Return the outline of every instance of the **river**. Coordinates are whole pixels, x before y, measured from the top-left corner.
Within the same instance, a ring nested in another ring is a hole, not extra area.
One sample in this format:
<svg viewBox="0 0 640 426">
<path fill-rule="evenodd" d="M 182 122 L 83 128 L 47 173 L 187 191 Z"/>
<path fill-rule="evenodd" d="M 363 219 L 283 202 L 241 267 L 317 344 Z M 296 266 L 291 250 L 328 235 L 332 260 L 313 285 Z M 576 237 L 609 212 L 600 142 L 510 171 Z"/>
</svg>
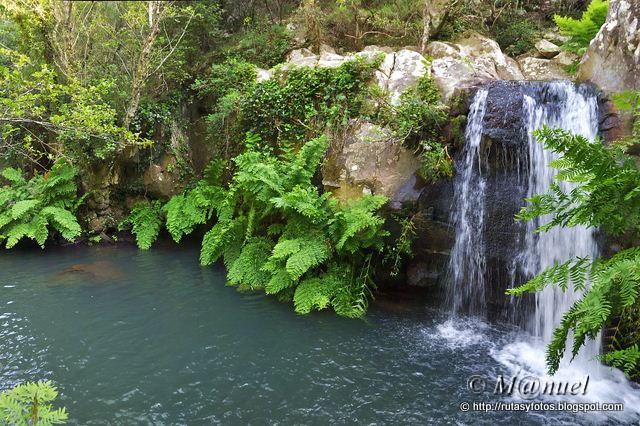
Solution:
<svg viewBox="0 0 640 426">
<path fill-rule="evenodd" d="M 70 411 L 70 424 L 88 425 L 183 424 L 487 424 L 556 424 L 560 419 L 582 425 L 587 421 L 625 423 L 638 418 L 631 412 L 608 414 L 460 412 L 461 402 L 519 400 L 486 393 L 474 396 L 466 387 L 471 375 L 483 375 L 490 381 L 501 374 L 512 375 L 504 349 L 522 333 L 510 326 L 490 325 L 472 318 L 452 320 L 449 313 L 428 300 L 415 303 L 374 303 L 365 320 L 347 320 L 326 312 L 297 316 L 290 306 L 259 294 L 241 294 L 226 285 L 222 268 L 200 268 L 197 248 L 164 246 L 145 252 L 123 244 L 116 247 L 84 247 L 2 252 L 0 262 L 0 390 L 28 380 L 51 379 L 61 391 L 59 402 Z M 627 390 L 629 385 L 621 383 L 619 390 Z"/>
</svg>

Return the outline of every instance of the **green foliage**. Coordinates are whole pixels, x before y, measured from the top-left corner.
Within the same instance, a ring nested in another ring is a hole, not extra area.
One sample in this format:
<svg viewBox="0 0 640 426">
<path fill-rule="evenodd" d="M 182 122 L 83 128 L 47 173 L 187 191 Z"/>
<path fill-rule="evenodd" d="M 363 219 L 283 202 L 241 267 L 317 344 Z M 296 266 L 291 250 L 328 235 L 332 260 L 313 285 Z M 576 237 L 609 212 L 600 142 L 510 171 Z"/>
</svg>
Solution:
<svg viewBox="0 0 640 426">
<path fill-rule="evenodd" d="M 160 213 L 161 214 L 159 202 L 157 201 L 151 203 L 143 202 L 134 205 L 127 221 L 132 225 L 132 233 L 136 236 L 136 240 L 139 248 L 143 250 L 149 249 L 158 236 L 162 225 Z"/>
<path fill-rule="evenodd" d="M 570 40 L 563 46 L 580 54 L 585 51 L 591 41 L 596 35 L 606 20 L 609 4 L 609 0 L 592 0 L 587 9 L 579 20 L 574 18 L 555 15 L 554 20 L 558 26 L 562 34 L 570 36 Z"/>
<path fill-rule="evenodd" d="M 47 426 L 57 424 L 65 424 L 68 418 L 68 414 L 65 408 L 54 409 L 51 403 L 57 398 L 58 394 L 56 389 L 50 381 L 40 381 L 38 382 L 29 382 L 15 386 L 13 389 L 0 393 L 0 423 L 9 426 Z"/>
<path fill-rule="evenodd" d="M 406 91 L 401 95 L 399 104 L 391 109 L 387 116 L 382 116 L 379 120 L 392 128 L 396 136 L 408 148 L 420 152 L 421 163 L 420 174 L 426 181 L 431 182 L 443 177 L 449 177 L 453 175 L 453 163 L 448 153 L 447 148 L 442 146 L 441 141 L 442 128 L 448 119 L 447 108 L 441 101 L 440 94 L 432 77 L 425 75 L 419 79 L 416 88 Z"/>
<path fill-rule="evenodd" d="M 196 80 L 192 87 L 201 96 L 209 95 L 216 99 L 220 99 L 232 91 L 236 91 L 242 93 L 247 92 L 254 84 L 257 76 L 255 65 L 248 62 L 235 58 L 231 58 L 220 64 L 213 64 L 206 78 Z"/>
<path fill-rule="evenodd" d="M 540 29 L 538 24 L 516 13 L 508 13 L 500 16 L 496 21 L 492 31 L 496 41 L 505 52 L 512 56 L 518 56 L 532 49 L 540 35 Z"/>
<path fill-rule="evenodd" d="M 625 349 L 605 353 L 601 358 L 603 361 L 613 366 L 621 369 L 630 375 L 637 371 L 640 364 L 640 351 L 637 344 L 635 344 Z"/>
<path fill-rule="evenodd" d="M 420 174 L 423 179 L 428 182 L 434 182 L 439 179 L 452 177 L 454 173 L 453 161 L 451 157 L 449 156 L 447 148 L 436 142 L 436 143 L 422 145 Z"/>
<path fill-rule="evenodd" d="M 77 197 L 77 189 L 75 181 L 77 170 L 65 162 L 59 162 L 54 165 L 50 172 L 37 175 L 26 182 L 19 170 L 11 168 L 7 168 L 2 171 L 2 176 L 10 183 L 0 188 L 0 241 L 5 241 L 5 248 L 11 248 L 25 237 L 35 241 L 43 248 L 52 228 L 68 241 L 72 241 L 81 234 L 81 229 L 75 216 L 76 209 L 83 199 Z"/>
<path fill-rule="evenodd" d="M 598 227 L 614 235 L 625 235 L 636 246 L 640 229 L 640 170 L 632 159 L 624 156 L 619 148 L 610 149 L 599 143 L 591 143 L 583 137 L 571 134 L 561 129 L 545 128 L 536 131 L 535 136 L 545 147 L 561 155 L 552 165 L 559 170 L 556 179 L 576 184 L 571 191 L 566 192 L 555 182 L 548 193 L 535 195 L 517 217 L 522 221 L 549 214 L 551 221 L 540 227 L 539 232 L 544 232 L 556 226 L 568 227 L 582 225 L 589 227 Z M 572 355 L 576 356 L 587 339 L 595 339 L 602 328 L 627 311 L 640 305 L 638 294 L 640 290 L 640 247 L 631 247 L 616 254 L 608 259 L 592 260 L 581 258 L 554 265 L 518 288 L 509 290 L 509 294 L 519 295 L 525 292 L 537 292 L 549 285 L 557 285 L 563 290 L 583 291 L 584 295 L 565 313 L 560 325 L 555 331 L 547 352 L 547 363 L 551 374 L 557 370 L 566 348 L 568 335 L 573 334 Z M 602 359 L 623 368 L 627 374 L 638 374 L 638 357 L 637 340 L 625 343 L 625 347 L 615 346 Z"/>
<path fill-rule="evenodd" d="M 238 154 L 242 147 L 235 142 L 241 139 L 244 134 L 242 124 L 243 117 L 242 102 L 248 92 L 252 91 L 256 83 L 257 74 L 255 65 L 245 61 L 234 58 L 221 63 L 212 65 L 208 74 L 205 78 L 197 79 L 192 87 L 197 93 L 199 97 L 208 98 L 213 106 L 211 113 L 205 118 L 208 125 L 209 134 L 213 140 L 214 149 L 226 159 Z"/>
<path fill-rule="evenodd" d="M 203 225 L 211 219 L 216 207 L 225 201 L 226 192 L 222 186 L 222 177 L 224 165 L 222 161 L 218 160 L 213 162 L 205 169 L 204 178 L 200 181 L 190 190 L 173 197 L 163 205 L 158 201 L 137 203 L 132 209 L 129 216 L 122 225 L 130 224 L 139 248 L 144 250 L 149 249 L 157 238 L 162 227 L 165 227 L 175 242 L 180 242 L 183 236 L 190 234 L 199 225 Z"/>
<path fill-rule="evenodd" d="M 265 293 L 275 295 L 281 300 L 293 300 L 298 313 L 307 313 L 313 309 L 323 309 L 331 306 L 338 314 L 349 317 L 358 317 L 364 314 L 372 285 L 369 269 L 370 253 L 382 250 L 385 233 L 382 229 L 385 220 L 376 213 L 387 201 L 382 196 L 367 196 L 347 204 L 341 204 L 326 194 L 321 194 L 313 184 L 312 179 L 327 149 L 328 143 L 326 137 L 316 138 L 304 144 L 297 152 L 289 151 L 276 155 L 262 149 L 259 139 L 252 135 L 247 142 L 249 150 L 234 159 L 236 171 L 227 187 L 218 179 L 204 179 L 192 190 L 173 198 L 163 209 L 167 214 L 167 226 L 175 239 L 193 230 L 193 225 L 204 223 L 215 215 L 217 222 L 205 235 L 202 242 L 201 263 L 207 266 L 222 258 L 227 269 L 228 282 L 242 290 L 264 289 Z M 176 214 L 172 213 L 173 209 L 182 209 Z M 177 220 L 185 223 L 171 223 Z"/>
<path fill-rule="evenodd" d="M 399 105 L 394 109 L 390 125 L 406 146 L 415 148 L 420 145 L 421 141 L 427 141 L 436 140 L 447 118 L 447 110 L 440 100 L 440 94 L 432 78 L 426 75 L 420 78 L 415 89 L 406 91 L 401 95 Z"/>
<path fill-rule="evenodd" d="M 47 66 L 35 66 L 28 57 L 6 49 L 0 49 L 0 58 L 9 65 L 0 66 L 0 105 L 2 112 L 0 119 L 0 130 L 3 142 L 0 148 L 0 156 L 10 159 L 18 157 L 26 157 L 37 164 L 42 158 L 57 159 L 65 155 L 74 160 L 92 161 L 107 158 L 114 153 L 119 143 L 142 144 L 146 142 L 116 124 L 117 116 L 115 110 L 103 100 L 112 87 L 109 81 L 103 80 L 95 85 L 84 85 L 74 79 L 70 79 L 65 83 L 60 83 L 57 74 Z"/>
<path fill-rule="evenodd" d="M 286 54 L 292 49 L 293 40 L 291 35 L 285 25 L 274 25 L 273 23 L 265 22 L 258 23 L 246 22 L 242 30 L 236 38 L 237 42 L 229 50 L 228 55 L 232 57 L 237 57 L 263 68 L 270 68 L 280 63 L 284 62 Z"/>
<path fill-rule="evenodd" d="M 300 67 L 289 70 L 271 79 L 257 84 L 254 91 L 243 101 L 244 118 L 247 130 L 258 135 L 269 145 L 275 146 L 284 141 L 298 145 L 323 133 L 328 125 L 333 126 L 345 125 L 349 119 L 357 116 L 361 109 L 367 92 L 367 87 L 380 63 L 380 58 L 370 62 L 362 57 L 346 62 L 337 68 L 318 68 Z"/>
<path fill-rule="evenodd" d="M 400 231 L 395 243 L 387 252 L 384 258 L 384 262 L 391 263 L 391 269 L 390 276 L 397 276 L 400 270 L 402 259 L 406 257 L 413 258 L 412 244 L 416 237 L 416 228 L 414 222 L 415 215 L 410 218 L 395 218 L 400 226 Z"/>
<path fill-rule="evenodd" d="M 637 234 L 640 230 L 640 172 L 632 158 L 623 155 L 619 149 L 612 151 L 599 143 L 591 143 L 583 137 L 558 129 L 543 128 L 536 133 L 539 142 L 544 144 L 546 148 L 562 154 L 562 158 L 554 162 L 553 166 L 559 170 L 558 179 L 576 183 L 577 187 L 567 194 L 557 184 L 553 184 L 551 190 L 546 194 L 540 194 L 527 201 L 531 203 L 520 214 L 519 219 L 529 220 L 542 215 L 553 214 L 553 219 L 541 227 L 541 231 L 545 231 L 555 226 L 570 226 L 583 225 L 599 227 L 614 235 L 619 235 L 625 232 L 633 232 Z"/>
</svg>

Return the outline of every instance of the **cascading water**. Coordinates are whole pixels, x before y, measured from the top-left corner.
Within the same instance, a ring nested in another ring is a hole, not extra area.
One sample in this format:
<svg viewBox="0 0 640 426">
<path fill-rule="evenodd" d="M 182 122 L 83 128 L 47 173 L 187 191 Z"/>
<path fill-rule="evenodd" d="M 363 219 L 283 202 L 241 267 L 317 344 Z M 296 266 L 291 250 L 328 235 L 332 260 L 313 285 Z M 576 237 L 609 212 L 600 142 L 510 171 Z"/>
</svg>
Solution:
<svg viewBox="0 0 640 426">
<path fill-rule="evenodd" d="M 579 90 L 572 84 L 565 82 L 555 82 L 545 85 L 536 97 L 524 95 L 523 110 L 526 117 L 526 130 L 528 137 L 529 159 L 528 197 L 547 192 L 556 174 L 550 164 L 557 156 L 537 142 L 532 133 L 544 125 L 562 128 L 575 134 L 581 135 L 592 141 L 596 139 L 598 130 L 598 106 L 595 94 Z M 563 262 L 576 256 L 594 258 L 599 254 L 594 230 L 579 226 L 568 228 L 554 228 L 547 232 L 537 234 L 533 232 L 550 218 L 540 218 L 527 223 L 524 249 L 520 256 L 523 271 L 525 276 L 531 277 L 557 262 Z M 578 293 L 571 291 L 564 292 L 556 287 L 549 287 L 536 295 L 535 313 L 530 324 L 530 332 L 544 342 L 549 342 L 555 328 L 560 322 L 563 315 L 579 297 Z M 574 363 L 590 363 L 594 367 L 600 365 L 592 359 L 600 352 L 600 339 L 587 341 L 578 359 Z M 566 191 L 571 190 L 571 184 L 561 181 L 560 186 Z M 546 103 L 545 99 L 555 99 L 553 104 Z"/>
<path fill-rule="evenodd" d="M 549 165 L 556 156 L 536 141 L 531 132 L 545 125 L 562 128 L 594 141 L 598 132 L 598 100 L 594 88 L 587 86 L 577 86 L 568 82 L 499 82 L 479 90 L 473 99 L 468 118 L 465 146 L 457 162 L 457 173 L 454 183 L 454 208 L 455 242 L 451 251 L 448 272 L 450 306 L 454 314 L 469 314 L 482 319 L 489 318 L 490 305 L 494 298 L 508 301 L 503 289 L 519 285 L 551 265 L 579 256 L 595 257 L 599 252 L 594 230 L 582 227 L 560 228 L 538 234 L 533 232 L 550 218 L 543 218 L 523 224 L 514 224 L 513 217 L 524 198 L 548 191 L 556 173 Z M 491 349 L 491 356 L 516 374 L 524 371 L 537 377 L 546 376 L 545 351 L 554 330 L 565 313 L 580 295 L 572 291 L 563 292 L 555 287 L 550 287 L 536 295 L 534 306 L 518 305 L 521 299 L 514 299 L 511 308 L 513 322 L 521 324 L 523 315 L 527 333 L 519 333 L 511 343 Z M 579 357 L 571 362 L 564 360 L 555 378 L 570 380 L 589 375 L 594 386 L 585 399 L 592 401 L 623 401 L 636 417 L 640 408 L 640 397 L 637 390 L 627 382 L 621 372 L 604 367 L 594 358 L 601 350 L 600 338 L 587 342 Z M 452 330 L 456 321 L 448 321 L 440 330 L 443 337 L 464 334 L 465 330 Z M 504 198 L 517 198 L 518 205 L 505 203 Z M 473 324 L 474 333 L 483 333 L 482 329 Z M 571 188 L 563 183 L 565 191 Z M 502 167 L 510 171 L 495 170 Z M 500 270 L 510 270 L 501 275 Z"/>
<path fill-rule="evenodd" d="M 465 143 L 462 162 L 458 167 L 454 197 L 454 204 L 457 208 L 454 217 L 456 225 L 456 240 L 451 254 L 449 268 L 452 285 L 450 296 L 454 313 L 458 313 L 464 310 L 472 314 L 481 314 L 486 308 L 484 291 L 485 287 L 485 266 L 483 235 L 485 182 L 481 168 L 480 144 L 482 139 L 483 122 L 488 91 L 482 88 L 477 92 L 470 109 L 468 124 L 465 133 Z"/>
</svg>

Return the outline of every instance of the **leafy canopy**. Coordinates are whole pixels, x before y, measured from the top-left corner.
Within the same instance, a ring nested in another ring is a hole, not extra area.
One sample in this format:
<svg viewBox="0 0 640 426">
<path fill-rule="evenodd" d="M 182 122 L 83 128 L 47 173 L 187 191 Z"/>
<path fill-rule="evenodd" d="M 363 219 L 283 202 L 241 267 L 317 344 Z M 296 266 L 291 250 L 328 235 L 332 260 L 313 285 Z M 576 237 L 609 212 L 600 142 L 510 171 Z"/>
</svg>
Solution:
<svg viewBox="0 0 640 426">
<path fill-rule="evenodd" d="M 118 125 L 116 110 L 104 100 L 113 86 L 109 81 L 103 80 L 94 85 L 84 85 L 76 79 L 70 78 L 61 84 L 59 75 L 46 65 L 38 65 L 26 56 L 1 47 L 0 52 L 0 132 L 3 142 L 0 146 L 0 157 L 16 160 L 24 157 L 39 165 L 43 161 L 65 158 L 77 161 L 94 161 L 107 159 L 116 152 L 119 143 L 130 144 L 148 143 Z"/>
</svg>

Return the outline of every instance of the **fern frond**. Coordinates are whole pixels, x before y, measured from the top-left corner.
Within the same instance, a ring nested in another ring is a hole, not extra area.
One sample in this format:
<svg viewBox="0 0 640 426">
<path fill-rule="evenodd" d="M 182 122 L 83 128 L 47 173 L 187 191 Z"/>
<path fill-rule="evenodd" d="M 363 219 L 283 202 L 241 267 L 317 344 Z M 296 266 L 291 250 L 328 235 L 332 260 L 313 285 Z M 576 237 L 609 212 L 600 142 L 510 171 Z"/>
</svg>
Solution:
<svg viewBox="0 0 640 426">
<path fill-rule="evenodd" d="M 272 244 L 270 240 L 266 238 L 252 238 L 246 243 L 238 257 L 229 269 L 227 275 L 228 281 L 230 285 L 243 285 L 252 290 L 265 287 L 271 277 L 271 273 L 261 270 L 272 249 Z"/>
<path fill-rule="evenodd" d="M 621 368 L 627 376 L 629 376 L 640 368 L 640 350 L 637 344 L 635 344 L 628 348 L 609 352 L 599 357 L 604 362 L 615 367 Z"/>
<path fill-rule="evenodd" d="M 149 249 L 158 236 L 162 225 L 160 202 L 148 203 L 137 203 L 133 208 L 127 221 L 132 224 L 132 232 L 136 237 L 137 245 L 141 250 L 145 250 Z"/>
<path fill-rule="evenodd" d="M 286 271 L 289 273 L 293 280 L 297 280 L 308 271 L 312 268 L 319 265 L 329 258 L 330 251 L 325 241 L 316 237 L 308 239 L 301 245 L 299 250 L 287 258 L 286 265 Z"/>
<path fill-rule="evenodd" d="M 28 213 L 32 212 L 42 203 L 38 200 L 34 199 L 29 199 L 27 200 L 22 200 L 17 202 L 12 206 L 11 211 L 11 216 L 13 220 L 21 219 Z"/>
</svg>

